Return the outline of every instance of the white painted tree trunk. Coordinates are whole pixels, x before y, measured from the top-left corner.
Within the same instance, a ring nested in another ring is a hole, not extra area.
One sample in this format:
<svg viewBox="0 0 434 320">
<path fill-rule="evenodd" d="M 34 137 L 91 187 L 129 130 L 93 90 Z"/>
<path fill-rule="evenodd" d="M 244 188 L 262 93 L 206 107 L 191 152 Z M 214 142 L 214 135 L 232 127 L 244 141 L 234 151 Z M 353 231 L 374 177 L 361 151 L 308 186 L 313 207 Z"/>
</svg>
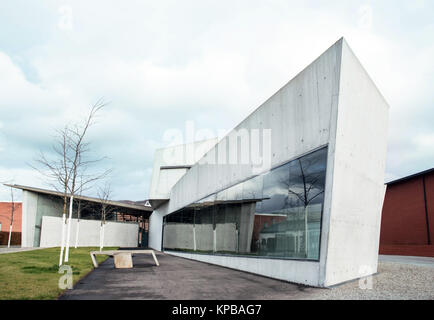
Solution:
<svg viewBox="0 0 434 320">
<path fill-rule="evenodd" d="M 196 237 L 195 226 L 193 226 L 193 250 L 196 251 Z"/>
<path fill-rule="evenodd" d="M 104 246 L 104 224 L 101 224 L 100 229 L 100 250 L 101 252 Z"/>
<path fill-rule="evenodd" d="M 309 252 L 309 247 L 308 230 L 308 209 L 306 205 L 305 210 L 305 252 L 306 258 L 308 258 Z"/>
<path fill-rule="evenodd" d="M 80 220 L 77 220 L 76 234 L 75 243 L 75 250 L 78 246 L 79 236 L 79 232 Z"/>
<path fill-rule="evenodd" d="M 11 239 L 12 229 L 12 224 L 10 224 L 9 236 L 8 241 L 8 248 L 10 248 Z"/>
<path fill-rule="evenodd" d="M 65 240 L 65 223 L 66 215 L 67 214 L 63 213 L 62 218 L 62 226 L 61 243 L 61 248 L 59 260 L 59 266 L 61 266 L 63 261 L 64 242 Z"/>
<path fill-rule="evenodd" d="M 68 262 L 69 258 L 69 250 L 70 242 L 71 226 L 73 206 L 73 196 L 71 196 L 70 200 L 69 213 L 67 227 L 67 236 L 66 243 L 65 260 L 63 261 Z"/>
</svg>

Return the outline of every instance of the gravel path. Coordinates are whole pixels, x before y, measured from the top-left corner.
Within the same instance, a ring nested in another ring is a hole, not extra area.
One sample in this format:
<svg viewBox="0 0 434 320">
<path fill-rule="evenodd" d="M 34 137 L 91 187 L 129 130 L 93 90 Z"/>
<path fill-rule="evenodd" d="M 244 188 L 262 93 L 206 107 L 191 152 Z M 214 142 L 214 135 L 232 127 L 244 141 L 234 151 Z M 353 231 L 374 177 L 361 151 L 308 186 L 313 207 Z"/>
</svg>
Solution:
<svg viewBox="0 0 434 320">
<path fill-rule="evenodd" d="M 358 280 L 347 283 L 330 289 L 312 290 L 309 296 L 300 297 L 303 299 L 317 299 L 346 300 L 350 299 L 361 300 L 387 300 L 391 299 L 400 300 L 434 300 L 434 268 L 431 266 L 424 266 L 414 265 L 392 262 L 380 262 L 378 268 L 378 274 L 372 277 L 372 289 L 360 289 Z"/>
</svg>

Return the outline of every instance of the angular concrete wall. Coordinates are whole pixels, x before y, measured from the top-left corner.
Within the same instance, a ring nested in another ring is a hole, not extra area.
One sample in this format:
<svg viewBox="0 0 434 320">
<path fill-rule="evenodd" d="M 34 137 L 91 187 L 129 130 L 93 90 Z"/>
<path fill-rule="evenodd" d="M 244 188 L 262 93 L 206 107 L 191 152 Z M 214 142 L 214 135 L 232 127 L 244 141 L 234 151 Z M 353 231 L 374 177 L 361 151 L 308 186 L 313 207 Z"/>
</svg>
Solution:
<svg viewBox="0 0 434 320">
<path fill-rule="evenodd" d="M 38 195 L 35 193 L 27 191 L 23 191 L 23 198 L 22 221 L 22 232 L 21 247 L 34 247 L 35 222 L 37 207 Z"/>
<path fill-rule="evenodd" d="M 149 247 L 154 249 L 160 251 L 162 250 L 163 230 L 163 218 L 167 211 L 168 202 L 165 202 L 156 209 L 155 208 L 149 219 L 149 226 L 148 243 Z"/>
<path fill-rule="evenodd" d="M 346 42 L 342 40 L 342 56 L 337 119 L 336 126 L 336 139 L 329 144 L 334 146 L 333 168 L 333 172 L 331 192 L 331 206 L 328 217 L 329 233 L 328 231 L 327 251 L 323 252 L 321 258 L 326 261 L 325 269 L 321 274 L 326 277 L 320 280 L 325 287 L 378 272 L 377 271 L 381 212 L 385 192 L 384 179 L 388 126 L 388 105 Z"/>
<path fill-rule="evenodd" d="M 52 198 L 49 196 L 23 190 L 23 201 L 22 224 L 22 247 L 39 247 L 40 243 L 42 219 L 43 216 L 61 217 L 63 210 L 63 201 L 59 198 Z M 77 215 L 75 211 L 73 213 L 73 217 Z"/>
<path fill-rule="evenodd" d="M 325 146 L 328 146 L 327 167 L 322 221 L 320 258 L 318 262 L 226 256 L 217 256 L 177 253 L 178 255 L 289 281 L 317 286 L 327 286 L 376 272 L 381 209 L 384 193 L 384 172 L 387 134 L 388 106 L 368 75 L 342 38 L 258 108 L 206 154 L 203 158 L 218 157 L 226 140 L 238 130 L 271 129 L 270 168 L 275 167 Z M 259 173 L 254 163 L 218 164 L 204 164 L 200 160 L 171 189 L 169 202 L 155 210 L 151 217 L 150 243 L 156 250 L 161 250 L 161 230 L 163 217 L 201 199 L 245 180 Z"/>
<path fill-rule="evenodd" d="M 243 121 L 203 157 L 220 157 L 221 150 L 228 150 L 229 137 L 236 134 L 238 130 L 254 130 L 271 129 L 271 139 L 270 162 L 272 168 L 327 144 L 334 139 L 333 133 L 337 108 L 340 73 L 340 60 L 343 42 L 339 41 L 265 102 Z M 239 161 L 235 164 L 196 164 L 173 187 L 170 194 L 169 212 L 173 212 L 200 199 L 244 180 L 257 173 L 258 167 L 253 163 L 244 164 Z"/>
<path fill-rule="evenodd" d="M 149 199 L 154 200 L 160 200 L 169 199 L 171 189 L 175 184 L 188 170 L 188 166 L 193 166 L 197 159 L 199 159 L 218 142 L 216 138 L 183 145 L 178 145 L 165 148 L 157 149 L 154 156 L 154 162 L 150 188 L 149 195 Z M 184 168 L 181 166 L 187 166 Z"/>
</svg>

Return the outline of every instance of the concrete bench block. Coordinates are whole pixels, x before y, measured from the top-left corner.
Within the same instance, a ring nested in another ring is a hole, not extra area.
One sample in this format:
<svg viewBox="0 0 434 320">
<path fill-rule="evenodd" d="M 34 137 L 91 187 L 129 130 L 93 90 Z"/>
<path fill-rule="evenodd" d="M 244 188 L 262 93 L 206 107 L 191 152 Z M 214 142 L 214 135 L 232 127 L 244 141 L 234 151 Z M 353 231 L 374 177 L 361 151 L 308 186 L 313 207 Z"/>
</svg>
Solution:
<svg viewBox="0 0 434 320">
<path fill-rule="evenodd" d="M 130 253 L 118 253 L 114 255 L 114 262 L 115 268 L 131 268 L 133 267 L 132 254 Z"/>
</svg>

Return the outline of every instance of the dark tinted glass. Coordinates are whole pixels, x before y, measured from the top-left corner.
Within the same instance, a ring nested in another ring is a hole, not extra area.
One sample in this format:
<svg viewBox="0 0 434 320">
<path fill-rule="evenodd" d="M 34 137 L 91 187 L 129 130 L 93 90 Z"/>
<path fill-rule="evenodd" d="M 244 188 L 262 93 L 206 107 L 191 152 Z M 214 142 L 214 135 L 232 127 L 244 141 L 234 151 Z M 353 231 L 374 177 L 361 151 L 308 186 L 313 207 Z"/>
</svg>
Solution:
<svg viewBox="0 0 434 320">
<path fill-rule="evenodd" d="M 199 201 L 188 208 L 166 217 L 164 227 L 164 249 L 169 250 L 185 250 L 199 253 L 245 255 L 298 259 L 318 260 L 325 183 L 327 148 L 323 148 L 244 182 L 231 187 Z"/>
</svg>

